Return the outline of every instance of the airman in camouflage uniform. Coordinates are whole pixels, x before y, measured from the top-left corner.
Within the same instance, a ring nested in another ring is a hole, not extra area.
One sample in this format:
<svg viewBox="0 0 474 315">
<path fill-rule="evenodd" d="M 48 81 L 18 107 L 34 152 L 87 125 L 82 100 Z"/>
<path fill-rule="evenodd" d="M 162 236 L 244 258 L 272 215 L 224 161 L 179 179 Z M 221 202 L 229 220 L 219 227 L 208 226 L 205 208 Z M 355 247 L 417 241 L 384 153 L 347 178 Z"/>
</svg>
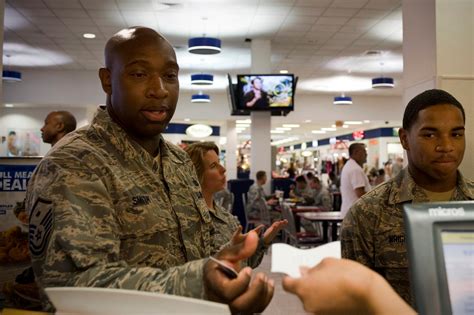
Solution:
<svg viewBox="0 0 474 315">
<path fill-rule="evenodd" d="M 461 104 L 447 92 L 440 90 L 428 90 L 415 97 L 407 106 L 404 114 L 403 127 L 399 132 L 402 145 L 407 152 L 409 164 L 393 179 L 378 186 L 361 197 L 350 209 L 343 222 L 341 241 L 343 257 L 355 260 L 380 273 L 392 286 L 401 297 L 413 306 L 415 305 L 410 288 L 403 216 L 403 204 L 408 203 L 416 203 L 446 200 L 457 201 L 474 199 L 474 182 L 463 177 L 457 169 L 462 160 L 465 147 L 464 129 L 465 115 Z"/>
<path fill-rule="evenodd" d="M 30 250 L 34 270 L 41 288 L 60 286 L 83 286 L 131 289 L 210 299 L 228 304 L 233 311 L 262 311 L 273 295 L 273 286 L 263 274 L 258 274 L 249 286 L 250 272 L 243 271 L 236 280 L 229 280 L 218 269 L 218 265 L 206 258 L 212 255 L 230 262 L 243 258 L 240 250 L 251 252 L 251 243 L 256 244 L 256 236 L 250 236 L 233 251 L 216 252 L 223 236 L 212 223 L 213 219 L 204 201 L 194 167 L 187 154 L 179 148 L 165 141 L 161 135 L 174 113 L 178 97 L 178 67 L 172 46 L 159 34 L 149 28 L 135 27 L 118 32 L 106 45 L 106 68 L 101 68 L 99 74 L 103 88 L 107 95 L 107 106 L 98 110 L 91 124 L 67 136 L 45 156 L 36 169 L 29 183 L 26 205 L 30 213 Z M 245 294 L 246 301 L 233 302 Z"/>
</svg>

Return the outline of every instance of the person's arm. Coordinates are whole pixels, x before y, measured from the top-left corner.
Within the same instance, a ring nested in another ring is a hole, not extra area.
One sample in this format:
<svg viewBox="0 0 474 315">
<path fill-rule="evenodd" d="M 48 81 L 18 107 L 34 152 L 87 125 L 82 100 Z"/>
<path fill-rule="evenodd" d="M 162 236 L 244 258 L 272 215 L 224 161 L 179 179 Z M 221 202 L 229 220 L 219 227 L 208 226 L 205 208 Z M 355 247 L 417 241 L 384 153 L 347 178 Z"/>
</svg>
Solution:
<svg viewBox="0 0 474 315">
<path fill-rule="evenodd" d="M 365 188 L 365 187 L 358 187 L 354 189 L 355 193 L 359 199 L 361 197 L 366 193 Z"/>
<path fill-rule="evenodd" d="M 341 253 L 343 258 L 345 258 L 357 261 L 373 269 L 374 265 L 373 257 L 374 249 L 374 237 L 375 223 L 377 219 L 375 215 L 370 207 L 377 206 L 369 204 L 369 202 L 362 199 L 359 199 L 349 210 L 344 219 L 342 224 L 341 237 Z"/>
<path fill-rule="evenodd" d="M 80 163 L 79 158 L 71 157 L 65 169 L 50 159 L 42 160 L 30 182 L 27 200 L 27 208 L 33 216 L 45 211 L 51 216 L 51 224 L 44 224 L 37 229 L 38 233 L 30 233 L 30 243 L 39 245 L 37 250 L 32 251 L 32 261 L 35 272 L 42 287 L 57 286 L 102 287 L 149 291 L 199 298 L 205 298 L 202 278 L 205 259 L 192 261 L 182 265 L 163 270 L 156 268 L 131 266 L 121 258 L 121 239 L 117 231 L 121 231 L 116 215 L 116 209 L 108 189 L 99 177 Z"/>
<path fill-rule="evenodd" d="M 305 311 L 317 314 L 375 314 L 379 315 L 390 314 L 417 314 L 414 310 L 400 297 L 380 275 L 360 264 L 349 260 L 330 258 L 325 258 L 316 266 L 310 269 L 302 268 L 302 278 L 295 278 L 285 277 L 282 284 L 285 290 L 298 296 L 303 303 Z"/>
</svg>

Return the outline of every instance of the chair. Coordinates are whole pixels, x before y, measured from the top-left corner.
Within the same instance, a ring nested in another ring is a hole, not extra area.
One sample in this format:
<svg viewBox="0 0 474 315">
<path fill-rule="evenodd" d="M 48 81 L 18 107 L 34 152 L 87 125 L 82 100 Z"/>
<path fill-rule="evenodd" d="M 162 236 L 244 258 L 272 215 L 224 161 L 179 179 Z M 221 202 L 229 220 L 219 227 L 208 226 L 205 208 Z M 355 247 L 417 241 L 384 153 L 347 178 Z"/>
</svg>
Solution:
<svg viewBox="0 0 474 315">
<path fill-rule="evenodd" d="M 323 243 L 323 238 L 314 233 L 308 232 L 297 232 L 296 228 L 295 219 L 293 214 L 290 208 L 287 204 L 282 204 L 282 217 L 288 221 L 288 225 L 284 228 L 285 234 L 284 241 L 288 243 L 293 246 L 301 248 L 302 247 L 312 247 Z"/>
</svg>

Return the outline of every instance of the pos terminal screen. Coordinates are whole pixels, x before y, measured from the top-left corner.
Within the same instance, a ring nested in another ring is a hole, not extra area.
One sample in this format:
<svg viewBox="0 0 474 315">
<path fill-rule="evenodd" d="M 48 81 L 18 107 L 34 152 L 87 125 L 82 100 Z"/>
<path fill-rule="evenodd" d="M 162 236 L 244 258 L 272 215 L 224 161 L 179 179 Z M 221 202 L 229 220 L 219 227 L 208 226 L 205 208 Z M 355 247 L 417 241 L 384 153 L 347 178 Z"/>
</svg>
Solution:
<svg viewBox="0 0 474 315">
<path fill-rule="evenodd" d="M 452 312 L 454 314 L 474 314 L 474 231 L 453 231 L 445 230 L 441 232 L 441 236 L 444 258 L 448 286 Z"/>
</svg>

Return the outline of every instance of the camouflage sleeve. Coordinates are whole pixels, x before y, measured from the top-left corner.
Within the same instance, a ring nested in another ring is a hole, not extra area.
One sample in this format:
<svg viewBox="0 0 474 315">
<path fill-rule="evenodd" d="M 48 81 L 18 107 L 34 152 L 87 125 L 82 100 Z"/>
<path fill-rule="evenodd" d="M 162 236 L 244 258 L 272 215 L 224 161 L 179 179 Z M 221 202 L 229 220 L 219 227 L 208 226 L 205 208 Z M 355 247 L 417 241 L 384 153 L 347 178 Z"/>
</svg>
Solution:
<svg viewBox="0 0 474 315">
<path fill-rule="evenodd" d="M 251 186 L 247 194 L 247 198 L 248 198 L 247 202 L 248 204 L 252 204 L 253 203 L 259 199 L 260 199 L 259 192 L 259 191 L 255 186 Z"/>
<path fill-rule="evenodd" d="M 165 270 L 149 267 L 132 266 L 123 260 L 120 251 L 121 246 L 118 223 L 115 214 L 110 190 L 97 174 L 82 165 L 77 157 L 71 156 L 67 163 L 61 160 L 57 163 L 50 158 L 44 159 L 36 169 L 28 188 L 27 209 L 31 212 L 30 231 L 30 249 L 34 270 L 41 287 L 70 286 L 91 286 L 150 291 L 205 299 L 202 279 L 204 266 L 206 259 L 197 260 Z"/>
<path fill-rule="evenodd" d="M 350 208 L 343 221 L 341 236 L 341 243 L 342 257 L 348 259 L 354 260 L 367 266 L 373 269 L 374 267 L 374 244 L 373 237 L 375 218 L 375 214 L 367 212 L 367 203 L 360 199 Z"/>
</svg>

